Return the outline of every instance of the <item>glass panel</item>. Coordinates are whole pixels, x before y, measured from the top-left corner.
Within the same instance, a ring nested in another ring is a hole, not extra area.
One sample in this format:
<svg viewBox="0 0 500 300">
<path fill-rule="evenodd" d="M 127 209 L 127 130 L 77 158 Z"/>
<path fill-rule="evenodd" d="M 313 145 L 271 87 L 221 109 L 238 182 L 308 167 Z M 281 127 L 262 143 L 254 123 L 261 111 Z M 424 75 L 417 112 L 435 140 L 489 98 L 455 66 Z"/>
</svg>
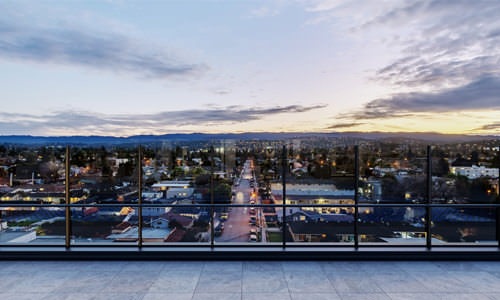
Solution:
<svg viewBox="0 0 500 300">
<path fill-rule="evenodd" d="M 432 172 L 433 176 L 432 193 L 432 201 L 435 203 L 494 203 L 498 195 L 498 168 L 495 164 L 495 152 L 489 148 L 474 144 L 465 146 L 461 144 L 453 144 L 433 147 L 432 154 Z"/>
<path fill-rule="evenodd" d="M 33 244 L 54 245 L 64 245 L 65 241 L 65 213 L 63 208 L 49 207 L 44 208 L 25 206 L 21 207 L 17 206 L 6 206 L 10 204 L 2 202 L 0 222 L 0 244 L 13 245 Z"/>
<path fill-rule="evenodd" d="M 492 245 L 496 245 L 496 222 L 495 224 L 496 213 L 494 208 L 476 208 L 452 206 L 454 207 L 436 207 L 432 208 L 432 227 L 433 245 L 454 244 Z"/>
<path fill-rule="evenodd" d="M 354 241 L 354 220 L 353 207 L 295 207 L 287 207 L 287 230 L 286 232 L 287 244 L 308 243 L 332 243 L 346 245 L 351 245 Z"/>
<path fill-rule="evenodd" d="M 65 212 L 61 206 L 65 204 L 65 170 L 64 166 L 65 156 L 65 147 L 47 146 L 39 147 L 9 146 L 1 146 L 0 181 L 0 235 L 2 235 L 2 242 L 11 243 L 13 240 L 22 243 L 64 244 Z M 84 196 L 82 190 L 78 187 L 73 187 L 71 194 L 72 199 L 79 199 Z M 37 207 L 29 205 L 39 205 Z"/>
<path fill-rule="evenodd" d="M 120 205 L 99 206 L 87 204 L 83 206 L 72 206 L 72 221 L 71 226 L 72 234 L 71 243 L 76 245 L 93 243 L 100 244 L 119 242 L 126 243 L 133 245 L 137 245 L 138 233 L 138 228 L 137 223 L 134 219 L 133 212 L 138 210 L 137 206 L 129 206 L 125 207 Z"/>
<path fill-rule="evenodd" d="M 143 222 L 143 244 L 158 245 L 168 243 L 210 243 L 210 208 L 195 205 L 200 204 L 206 205 L 210 203 L 210 182 L 211 159 L 209 153 L 211 148 L 209 143 L 196 141 L 179 143 L 162 142 L 144 148 L 142 165 L 143 169 L 143 206 L 142 210 Z"/>
<path fill-rule="evenodd" d="M 348 243 L 353 241 L 354 201 L 354 149 L 352 145 L 340 143 L 335 139 L 316 139 L 314 140 L 294 140 L 290 143 L 287 154 L 286 185 L 286 203 L 291 206 L 286 208 L 287 229 L 286 227 L 287 242 L 335 242 Z M 273 185 L 273 195 L 282 196 L 282 186 L 280 183 Z"/>
<path fill-rule="evenodd" d="M 264 147 L 243 141 L 237 144 L 229 139 L 214 143 L 214 170 L 213 195 L 215 204 L 224 204 L 228 206 L 214 208 L 214 240 L 216 244 L 240 244 L 250 243 L 255 244 L 267 243 L 266 224 L 262 208 L 258 206 L 262 200 L 259 194 L 259 190 L 263 191 L 263 184 L 256 175 L 256 157 L 262 153 Z M 222 169 L 227 176 L 223 178 L 219 175 Z M 240 205 L 247 205 L 244 207 L 234 206 L 231 204 Z"/>
<path fill-rule="evenodd" d="M 72 201 L 71 214 L 71 231 L 72 235 L 71 240 L 72 244 L 87 243 L 129 242 L 137 245 L 138 233 L 138 209 L 137 205 L 138 197 L 138 155 L 137 146 L 121 147 L 95 147 L 73 148 L 71 152 L 71 169 L 76 171 L 72 179 L 72 184 L 80 186 L 84 189 L 86 196 L 76 201 Z"/>
<path fill-rule="evenodd" d="M 359 223 L 358 228 L 360 245 L 376 244 L 381 246 L 386 245 L 390 246 L 405 245 L 419 245 L 424 246 L 426 242 L 425 226 L 423 225 L 425 221 L 425 207 L 393 207 L 367 206 L 359 207 Z"/>
<path fill-rule="evenodd" d="M 361 178 L 360 185 L 360 203 L 426 203 L 426 170 L 427 152 L 426 145 L 418 143 L 401 144 L 388 141 L 380 141 L 365 145 L 360 148 L 360 174 Z"/>
<path fill-rule="evenodd" d="M 277 167 L 279 163 L 280 154 L 277 150 L 279 146 L 279 142 L 268 142 L 242 141 L 236 142 L 229 140 L 214 143 L 214 195 L 214 204 L 227 204 L 227 206 L 215 208 L 214 225 L 215 242 L 219 244 L 258 244 L 281 243 L 282 239 L 281 228 L 276 209 L 272 207 L 263 208 L 263 204 L 269 205 L 274 203 L 274 199 L 271 194 L 270 188 L 271 182 L 279 180 Z M 222 167 L 228 174 L 223 180 L 217 173 L 221 168 L 217 163 L 217 156 L 223 162 Z M 221 147 L 225 148 L 221 156 L 220 152 Z"/>
</svg>

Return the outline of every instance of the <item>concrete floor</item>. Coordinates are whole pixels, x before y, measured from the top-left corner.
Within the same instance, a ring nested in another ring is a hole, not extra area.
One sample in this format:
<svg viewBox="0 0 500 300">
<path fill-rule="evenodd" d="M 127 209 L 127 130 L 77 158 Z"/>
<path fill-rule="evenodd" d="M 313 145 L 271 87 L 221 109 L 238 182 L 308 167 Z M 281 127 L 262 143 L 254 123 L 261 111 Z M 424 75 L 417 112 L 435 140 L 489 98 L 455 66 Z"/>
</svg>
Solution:
<svg viewBox="0 0 500 300">
<path fill-rule="evenodd" d="M 97 261 L 93 262 L 29 261 L 0 261 L 0 299 L 107 299 L 142 299 L 146 300 L 163 299 L 260 299 L 304 299 L 311 300 L 334 299 L 429 299 L 471 299 L 475 300 L 490 299 L 500 299 L 500 262 L 308 262 L 263 262 L 259 261 L 237 262 L 135 262 Z"/>
</svg>

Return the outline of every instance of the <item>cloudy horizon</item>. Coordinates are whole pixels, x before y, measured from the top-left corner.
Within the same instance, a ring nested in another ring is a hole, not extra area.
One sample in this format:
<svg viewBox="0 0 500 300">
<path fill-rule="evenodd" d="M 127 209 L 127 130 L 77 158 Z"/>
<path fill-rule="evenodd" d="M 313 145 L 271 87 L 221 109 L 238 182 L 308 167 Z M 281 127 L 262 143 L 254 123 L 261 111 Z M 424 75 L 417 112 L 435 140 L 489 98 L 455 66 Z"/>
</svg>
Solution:
<svg viewBox="0 0 500 300">
<path fill-rule="evenodd" d="M 217 133 L 259 131 L 275 132 L 392 131 L 480 134 L 500 134 L 500 42 L 500 1 L 437 0 L 373 2 L 340 0 L 250 1 L 177 1 L 155 2 L 116 1 L 60 3 L 26 1 L 0 2 L 0 77 L 2 81 L 0 135 L 24 134 L 35 135 L 112 135 L 119 136 L 189 132 Z"/>
</svg>

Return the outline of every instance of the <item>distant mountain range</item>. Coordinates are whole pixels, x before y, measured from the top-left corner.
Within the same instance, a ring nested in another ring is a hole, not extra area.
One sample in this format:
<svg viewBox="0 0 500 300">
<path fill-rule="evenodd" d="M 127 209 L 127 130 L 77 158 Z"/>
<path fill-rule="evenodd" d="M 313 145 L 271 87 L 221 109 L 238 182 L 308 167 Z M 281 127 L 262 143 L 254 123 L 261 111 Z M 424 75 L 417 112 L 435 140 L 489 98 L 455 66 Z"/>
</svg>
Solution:
<svg viewBox="0 0 500 300">
<path fill-rule="evenodd" d="M 227 139 L 238 140 L 284 140 L 306 138 L 349 138 L 371 140 L 377 139 L 378 140 L 384 139 L 396 141 L 409 140 L 417 140 L 438 143 L 465 142 L 470 142 L 484 140 L 500 139 L 500 136 L 486 135 L 481 136 L 475 135 L 444 134 L 429 132 L 421 133 L 395 132 L 345 132 L 323 133 L 306 132 L 302 133 L 290 133 L 284 132 L 280 133 L 268 132 L 249 132 L 245 133 L 233 133 L 209 134 L 199 133 L 177 134 L 153 135 L 138 135 L 127 137 L 99 136 L 41 136 L 19 135 L 0 135 L 0 144 L 46 145 L 108 145 L 131 144 L 142 144 L 168 141 L 175 142 L 181 142 L 219 140 Z"/>
</svg>

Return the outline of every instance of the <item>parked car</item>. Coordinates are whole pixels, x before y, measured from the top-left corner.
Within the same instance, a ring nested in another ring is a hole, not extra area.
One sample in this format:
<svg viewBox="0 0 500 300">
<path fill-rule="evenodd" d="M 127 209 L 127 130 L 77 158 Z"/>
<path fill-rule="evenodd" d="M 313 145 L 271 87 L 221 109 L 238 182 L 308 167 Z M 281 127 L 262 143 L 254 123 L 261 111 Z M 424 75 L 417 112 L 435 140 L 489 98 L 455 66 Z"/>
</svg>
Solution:
<svg viewBox="0 0 500 300">
<path fill-rule="evenodd" d="M 222 234 L 224 230 L 224 222 L 220 222 L 219 225 L 214 228 L 214 234 L 215 236 L 219 236 L 222 235 Z"/>
<path fill-rule="evenodd" d="M 249 242 L 257 242 L 257 238 L 258 239 L 256 234 L 250 234 L 249 238 Z"/>
</svg>

